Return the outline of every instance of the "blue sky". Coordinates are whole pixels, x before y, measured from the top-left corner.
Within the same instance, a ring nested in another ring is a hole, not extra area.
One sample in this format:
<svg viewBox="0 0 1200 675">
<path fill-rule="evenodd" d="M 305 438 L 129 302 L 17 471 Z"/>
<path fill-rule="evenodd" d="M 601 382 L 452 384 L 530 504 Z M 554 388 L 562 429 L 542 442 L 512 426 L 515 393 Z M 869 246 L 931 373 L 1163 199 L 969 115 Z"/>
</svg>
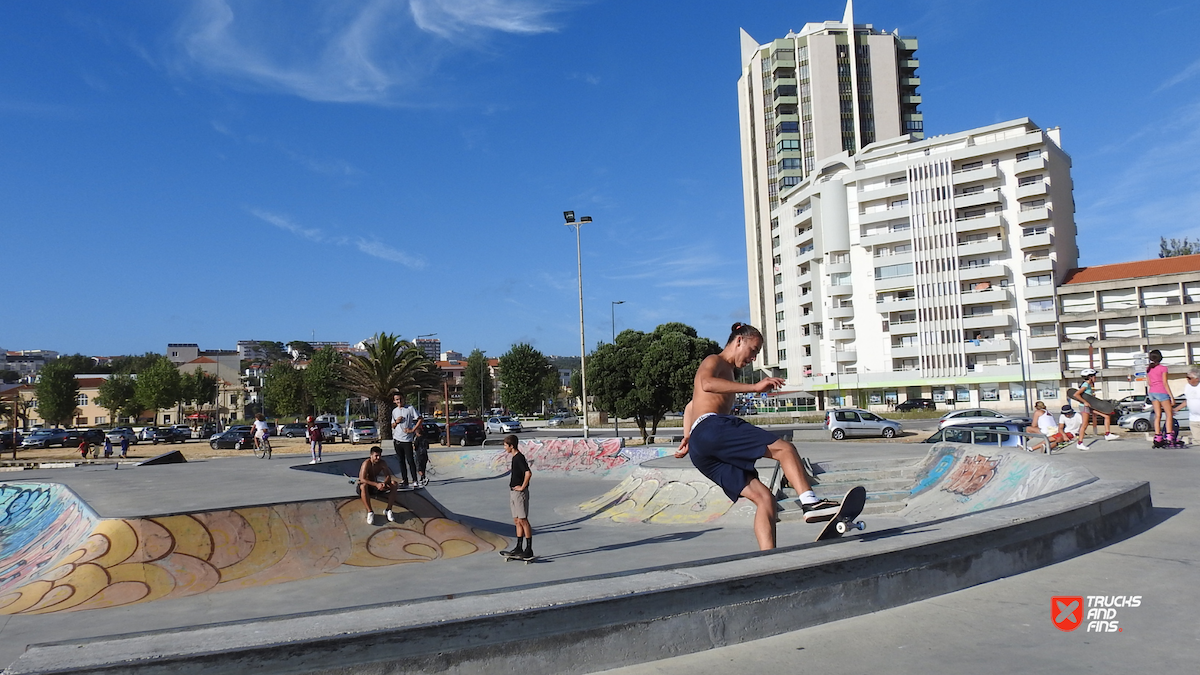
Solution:
<svg viewBox="0 0 1200 675">
<path fill-rule="evenodd" d="M 841 19 L 843 1 L 661 2 L 546 0 L 450 0 L 106 2 L 65 1 L 0 3 L 0 223 L 8 288 L 0 347 L 109 355 L 164 350 L 167 342 L 198 342 L 202 348 L 233 348 L 238 339 L 360 340 L 378 331 L 439 335 L 445 348 L 499 355 L 521 340 L 553 355 L 579 352 L 574 233 L 561 223 L 564 209 L 595 218 L 582 232 L 588 347 L 611 337 L 610 302 L 618 299 L 616 329 L 644 329 L 679 320 L 722 342 L 731 322 L 748 317 L 736 100 L 741 26 L 761 44 L 810 22 Z M 857 20 L 918 37 L 926 132 L 945 134 L 1027 115 L 1041 126 L 1059 126 L 1073 162 L 1082 265 L 1155 257 L 1159 238 L 1200 235 L 1200 2 L 858 1 Z"/>
</svg>

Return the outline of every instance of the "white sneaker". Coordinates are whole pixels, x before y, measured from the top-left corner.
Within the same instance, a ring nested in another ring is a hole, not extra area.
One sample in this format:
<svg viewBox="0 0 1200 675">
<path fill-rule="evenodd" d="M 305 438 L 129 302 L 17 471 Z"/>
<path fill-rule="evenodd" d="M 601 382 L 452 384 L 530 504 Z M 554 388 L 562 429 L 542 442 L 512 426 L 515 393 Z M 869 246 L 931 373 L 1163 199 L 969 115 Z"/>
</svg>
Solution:
<svg viewBox="0 0 1200 675">
<path fill-rule="evenodd" d="M 1116 440 L 1120 438 L 1121 437 L 1116 434 L 1112 433 L 1109 433 L 1104 436 L 1105 440 Z"/>
<path fill-rule="evenodd" d="M 1088 446 L 1082 443 L 1078 443 L 1077 445 L 1077 449 L 1082 451 L 1087 450 Z"/>
<path fill-rule="evenodd" d="M 395 518 L 393 513 L 391 510 L 387 510 L 386 509 L 385 514 L 386 517 L 389 522 L 395 522 Z"/>
<path fill-rule="evenodd" d="M 372 511 L 368 511 L 366 515 L 366 522 L 370 525 L 375 525 L 375 515 Z"/>
<path fill-rule="evenodd" d="M 318 463 L 317 462 L 317 460 L 315 459 L 311 459 L 309 463 L 310 465 Z"/>
</svg>

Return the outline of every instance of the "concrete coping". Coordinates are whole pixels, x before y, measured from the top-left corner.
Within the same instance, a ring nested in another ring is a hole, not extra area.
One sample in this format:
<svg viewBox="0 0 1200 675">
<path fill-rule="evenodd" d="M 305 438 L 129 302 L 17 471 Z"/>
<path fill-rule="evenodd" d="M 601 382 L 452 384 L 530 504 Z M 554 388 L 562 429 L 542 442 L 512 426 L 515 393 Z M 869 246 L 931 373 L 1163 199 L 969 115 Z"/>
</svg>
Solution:
<svg viewBox="0 0 1200 675">
<path fill-rule="evenodd" d="M 612 575 L 348 609 L 117 636 L 107 639 L 34 644 L 6 671 L 6 675 L 59 672 L 188 673 L 214 670 L 270 672 L 418 672 L 447 669 L 508 670 L 532 673 L 586 672 L 657 659 L 767 636 L 919 600 L 1021 572 L 1077 555 L 1137 526 L 1151 510 L 1149 483 L 1132 481 L 1099 481 L 1018 503 L 831 541 Z"/>
</svg>

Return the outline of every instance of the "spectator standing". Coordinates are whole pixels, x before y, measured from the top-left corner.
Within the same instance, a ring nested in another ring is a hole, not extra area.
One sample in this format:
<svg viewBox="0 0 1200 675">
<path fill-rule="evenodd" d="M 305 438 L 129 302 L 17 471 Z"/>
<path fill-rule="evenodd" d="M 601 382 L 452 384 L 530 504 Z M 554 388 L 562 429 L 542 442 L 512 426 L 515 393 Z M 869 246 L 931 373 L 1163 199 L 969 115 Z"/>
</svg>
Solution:
<svg viewBox="0 0 1200 675">
<path fill-rule="evenodd" d="M 311 458 L 309 463 L 314 464 L 322 461 L 323 430 L 316 423 L 313 416 L 308 416 L 306 432 L 310 445 L 310 450 Z"/>
<path fill-rule="evenodd" d="M 113 447 L 110 439 L 105 435 L 103 456 L 106 458 L 110 458 L 113 452 Z"/>
<path fill-rule="evenodd" d="M 128 436 L 123 434 L 120 443 L 120 458 L 126 458 L 128 453 L 129 443 Z"/>
<path fill-rule="evenodd" d="M 420 432 L 422 420 L 419 414 L 411 405 L 407 405 L 405 401 L 405 395 L 401 393 L 394 393 L 393 398 L 394 407 L 391 414 L 391 423 L 394 446 L 399 466 L 400 480 L 399 489 L 404 490 L 412 489 L 409 479 L 410 469 L 414 483 L 419 477 L 415 459 L 414 439 Z"/>
</svg>

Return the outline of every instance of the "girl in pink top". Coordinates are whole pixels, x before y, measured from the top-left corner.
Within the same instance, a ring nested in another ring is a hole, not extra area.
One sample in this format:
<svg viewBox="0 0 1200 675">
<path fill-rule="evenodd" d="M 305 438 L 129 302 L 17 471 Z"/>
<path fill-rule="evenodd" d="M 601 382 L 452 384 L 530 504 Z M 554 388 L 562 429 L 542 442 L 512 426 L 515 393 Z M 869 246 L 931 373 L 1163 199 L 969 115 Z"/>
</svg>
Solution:
<svg viewBox="0 0 1200 675">
<path fill-rule="evenodd" d="M 1154 350 L 1149 353 L 1150 366 L 1147 371 L 1148 391 L 1148 398 L 1151 402 L 1153 407 L 1153 419 L 1155 434 L 1154 443 L 1155 447 L 1161 447 L 1163 442 L 1163 435 L 1161 427 L 1162 419 L 1165 419 L 1167 428 L 1166 439 L 1168 445 L 1174 442 L 1173 399 L 1166 381 L 1168 370 L 1166 366 L 1161 363 L 1163 354 L 1158 350 Z"/>
</svg>

